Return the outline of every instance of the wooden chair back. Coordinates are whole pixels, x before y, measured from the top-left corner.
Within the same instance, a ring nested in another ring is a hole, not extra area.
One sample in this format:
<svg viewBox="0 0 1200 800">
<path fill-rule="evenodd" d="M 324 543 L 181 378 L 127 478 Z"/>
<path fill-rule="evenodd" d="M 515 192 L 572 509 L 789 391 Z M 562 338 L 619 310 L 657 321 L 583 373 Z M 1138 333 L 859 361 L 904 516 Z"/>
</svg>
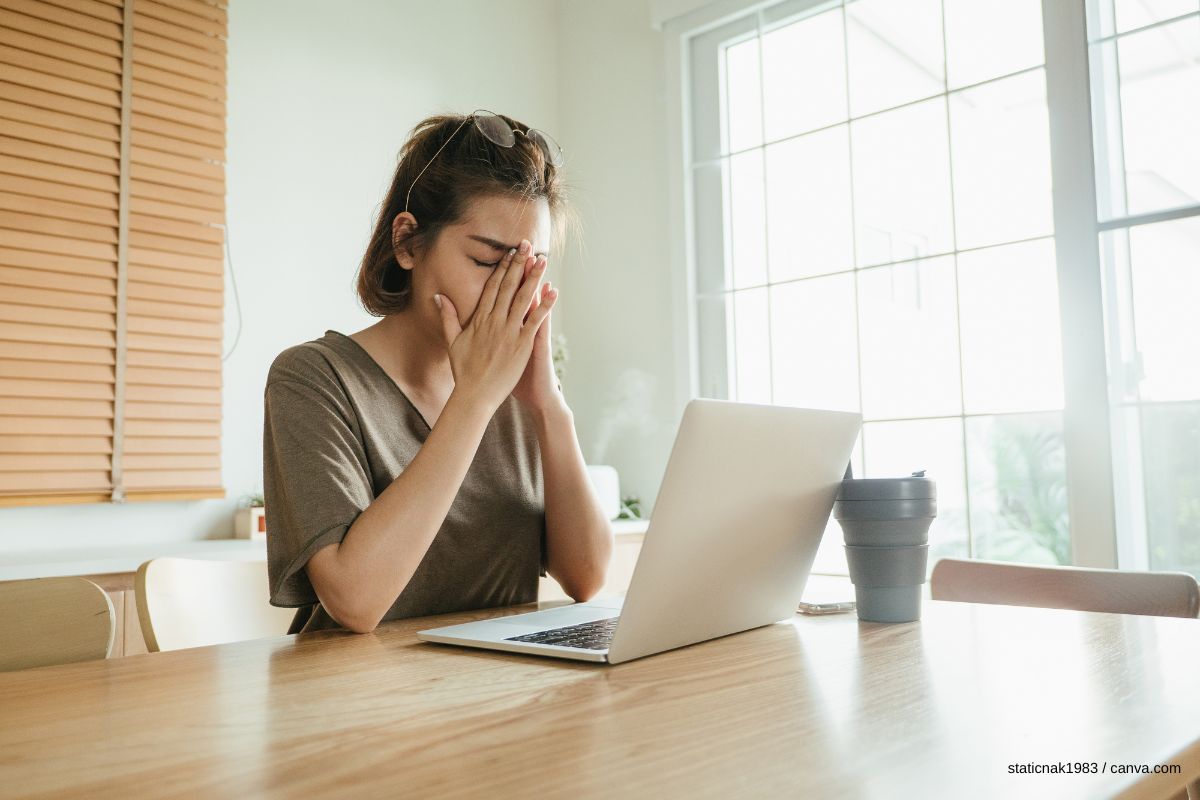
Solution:
<svg viewBox="0 0 1200 800">
<path fill-rule="evenodd" d="M 1062 566 L 1029 565 L 990 561 L 943 558 L 937 562 L 929 579 L 932 599 L 1129 614 L 1194 618 L 1200 615 L 1200 587 L 1193 576 L 1180 572 L 1142 572 Z"/>
<path fill-rule="evenodd" d="M 106 658 L 111 654 L 116 632 L 116 616 L 111 599 L 105 591 L 89 580 L 77 577 L 49 577 L 0 583 L 0 672 Z"/>
<path fill-rule="evenodd" d="M 266 562 L 172 558 L 159 558 L 143 563 L 138 569 L 135 582 L 135 594 L 139 621 L 148 650 L 155 652 L 245 640 L 285 634 L 295 614 L 295 609 L 270 606 Z"/>
</svg>

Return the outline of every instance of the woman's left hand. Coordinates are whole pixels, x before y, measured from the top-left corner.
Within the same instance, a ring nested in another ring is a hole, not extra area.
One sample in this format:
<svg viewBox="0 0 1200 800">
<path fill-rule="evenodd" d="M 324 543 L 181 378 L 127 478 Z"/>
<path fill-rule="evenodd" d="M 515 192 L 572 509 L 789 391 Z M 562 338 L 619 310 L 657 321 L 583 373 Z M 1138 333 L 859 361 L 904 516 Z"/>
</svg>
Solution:
<svg viewBox="0 0 1200 800">
<path fill-rule="evenodd" d="M 546 316 L 536 334 L 531 354 L 525 370 L 511 394 L 529 409 L 535 411 L 544 411 L 552 408 L 557 404 L 565 402 L 561 392 L 561 388 L 554 369 L 551 348 L 551 313 Z M 539 307 L 542 301 L 558 291 L 548 281 L 535 293 L 526 317 Z M 527 276 L 537 262 L 532 261 L 526 267 Z"/>
</svg>

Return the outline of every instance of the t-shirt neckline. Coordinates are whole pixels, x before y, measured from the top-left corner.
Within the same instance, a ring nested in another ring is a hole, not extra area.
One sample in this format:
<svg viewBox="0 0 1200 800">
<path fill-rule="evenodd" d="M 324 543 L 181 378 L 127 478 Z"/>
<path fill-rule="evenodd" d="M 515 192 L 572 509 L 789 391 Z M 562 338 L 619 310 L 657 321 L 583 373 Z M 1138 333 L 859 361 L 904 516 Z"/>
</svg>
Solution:
<svg viewBox="0 0 1200 800">
<path fill-rule="evenodd" d="M 422 422 L 427 432 L 431 432 L 432 428 L 419 410 L 399 385 L 361 344 L 356 341 L 351 337 L 336 330 L 328 329 L 325 334 L 333 334 L 349 343 L 353 349 L 360 353 L 362 358 L 369 362 L 403 399 Z"/>
</svg>

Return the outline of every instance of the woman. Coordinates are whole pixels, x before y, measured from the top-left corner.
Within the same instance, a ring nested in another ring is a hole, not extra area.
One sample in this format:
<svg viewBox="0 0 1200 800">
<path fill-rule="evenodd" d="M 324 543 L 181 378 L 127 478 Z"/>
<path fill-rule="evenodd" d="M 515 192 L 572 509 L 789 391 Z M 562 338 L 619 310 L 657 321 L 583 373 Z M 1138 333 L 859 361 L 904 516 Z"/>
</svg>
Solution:
<svg viewBox="0 0 1200 800">
<path fill-rule="evenodd" d="M 589 599 L 603 585 L 613 534 L 588 478 L 572 417 L 553 372 L 549 316 L 559 294 L 543 279 L 553 231 L 561 231 L 566 209 L 560 173 L 561 151 L 549 137 L 509 118 L 480 111 L 469 116 L 432 116 L 418 125 L 406 143 L 357 277 L 360 300 L 381 321 L 350 336 L 334 331 L 281 352 L 270 368 L 265 390 L 264 471 L 271 604 L 299 608 L 289 633 L 339 627 L 366 633 L 385 620 L 536 601 L 539 575 L 549 574 L 577 601 Z"/>
</svg>

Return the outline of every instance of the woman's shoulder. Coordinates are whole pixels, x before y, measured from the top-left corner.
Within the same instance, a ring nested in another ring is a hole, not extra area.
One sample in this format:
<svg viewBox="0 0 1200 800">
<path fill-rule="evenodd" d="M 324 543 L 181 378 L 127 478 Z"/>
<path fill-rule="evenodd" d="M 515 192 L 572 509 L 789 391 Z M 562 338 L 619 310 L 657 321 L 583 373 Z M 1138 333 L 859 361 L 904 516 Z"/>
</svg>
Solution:
<svg viewBox="0 0 1200 800">
<path fill-rule="evenodd" d="M 333 331 L 327 331 L 323 337 L 291 346 L 280 352 L 272 362 L 267 374 L 267 385 L 282 381 L 300 382 L 320 387 L 328 386 L 332 382 L 337 384 L 337 376 L 340 370 L 340 362 L 345 358 L 340 349 L 339 334 Z"/>
</svg>

